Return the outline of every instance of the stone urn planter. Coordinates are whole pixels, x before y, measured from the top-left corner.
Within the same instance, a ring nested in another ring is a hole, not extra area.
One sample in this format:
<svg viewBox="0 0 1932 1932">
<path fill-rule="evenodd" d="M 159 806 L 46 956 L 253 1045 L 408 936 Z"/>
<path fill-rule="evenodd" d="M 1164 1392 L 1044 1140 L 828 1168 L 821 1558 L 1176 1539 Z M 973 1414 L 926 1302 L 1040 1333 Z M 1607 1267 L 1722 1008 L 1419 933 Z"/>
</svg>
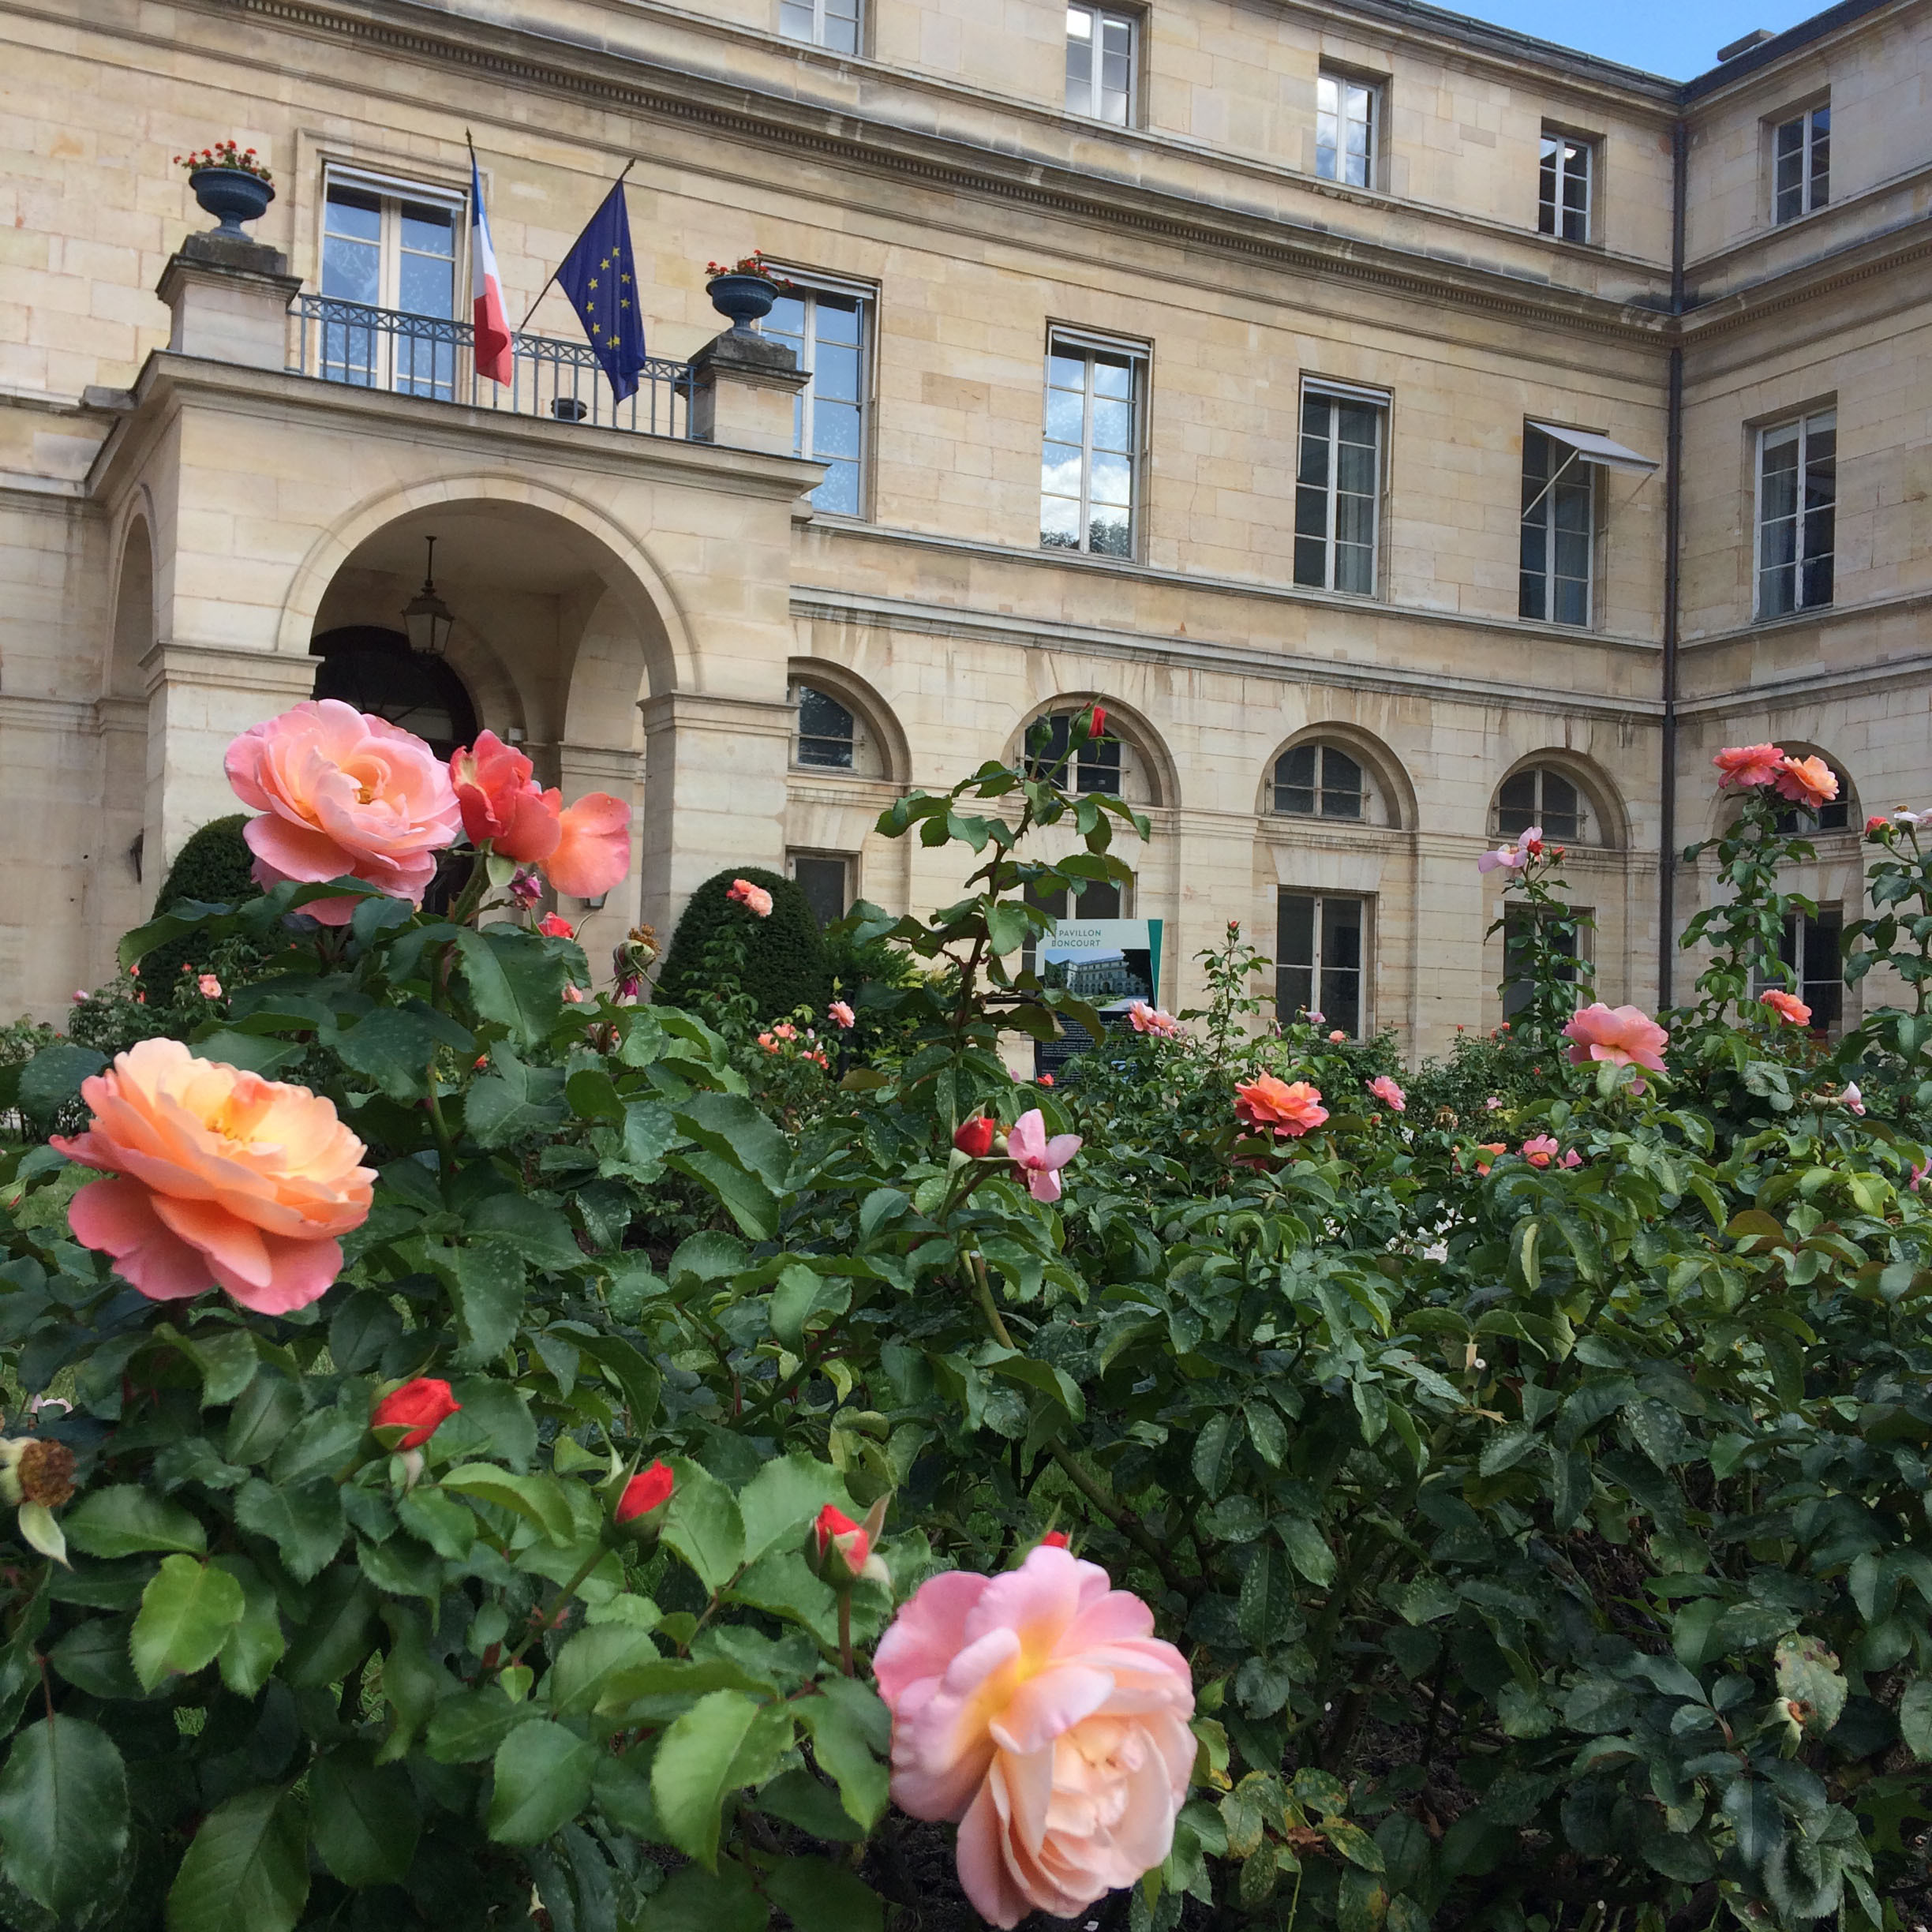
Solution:
<svg viewBox="0 0 1932 1932">
<path fill-rule="evenodd" d="M 757 252 L 729 266 L 716 262 L 708 264 L 707 292 L 715 309 L 732 322 L 731 334 L 742 338 L 753 334 L 751 324 L 767 315 L 780 295 L 788 291 L 792 285 L 766 267 L 760 252 Z"/>
<path fill-rule="evenodd" d="M 200 208 L 218 219 L 217 233 L 245 238 L 241 223 L 260 219 L 273 199 L 275 191 L 270 182 L 254 172 L 236 167 L 212 167 L 196 169 L 189 174 L 189 185 Z"/>
</svg>

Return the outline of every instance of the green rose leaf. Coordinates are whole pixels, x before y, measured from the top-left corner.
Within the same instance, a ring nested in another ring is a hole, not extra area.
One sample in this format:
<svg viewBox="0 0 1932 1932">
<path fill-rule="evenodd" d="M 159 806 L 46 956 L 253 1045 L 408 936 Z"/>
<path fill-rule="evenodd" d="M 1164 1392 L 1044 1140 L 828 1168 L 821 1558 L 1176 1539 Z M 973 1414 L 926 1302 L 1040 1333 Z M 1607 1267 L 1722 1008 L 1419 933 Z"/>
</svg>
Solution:
<svg viewBox="0 0 1932 1932">
<path fill-rule="evenodd" d="M 224 1556 L 215 1558 L 215 1567 L 234 1578 L 244 1597 L 242 1616 L 228 1629 L 218 1657 L 223 1684 L 238 1696 L 251 1698 L 259 1694 L 286 1648 L 278 1603 L 273 1589 L 256 1565 L 245 1557 Z"/>
<path fill-rule="evenodd" d="M 200 1521 L 184 1507 L 166 1500 L 137 1485 L 125 1483 L 91 1492 L 64 1517 L 64 1526 L 69 1541 L 84 1554 L 109 1559 L 151 1552 L 177 1552 L 198 1556 L 206 1550 L 206 1534 Z"/>
<path fill-rule="evenodd" d="M 660 1824 L 668 1842 L 709 1870 L 716 1870 L 722 1802 L 734 1785 L 730 1777 L 735 1761 L 759 1717 L 760 1706 L 742 1692 L 722 1689 L 703 1697 L 668 1728 L 658 1747 L 652 1768 L 652 1795 Z"/>
<path fill-rule="evenodd" d="M 878 1932 L 884 1922 L 880 1899 L 850 1870 L 817 1856 L 792 1856 L 778 1863 L 766 1881 L 767 1895 L 790 1917 L 799 1932 Z"/>
<path fill-rule="evenodd" d="M 227 1571 L 179 1554 L 167 1557 L 146 1588 L 133 1628 L 130 1650 L 137 1676 L 145 1689 L 154 1690 L 170 1674 L 191 1674 L 214 1661 L 243 1616 L 246 1601 L 241 1582 Z"/>
<path fill-rule="evenodd" d="M 301 1804 L 291 1792 L 275 1787 L 245 1792 L 217 1807 L 203 1821 L 187 1851 L 167 1900 L 167 1932 L 290 1932 L 299 1919 L 308 1894 L 307 1831 Z"/>
<path fill-rule="evenodd" d="M 344 1884 L 355 1888 L 400 1882 L 410 1868 L 420 1832 L 420 1815 L 414 1787 L 400 1765 L 375 1765 L 362 1747 L 350 1745 L 328 1753 L 315 1760 L 308 1776 L 312 1828 L 316 1848 L 331 1873 Z"/>
<path fill-rule="evenodd" d="M 709 1591 L 721 1589 L 744 1563 L 746 1538 L 739 1502 L 726 1488 L 701 1466 L 679 1457 L 668 1460 L 676 1484 L 660 1532 L 663 1541 L 688 1563 Z"/>
<path fill-rule="evenodd" d="M 493 1786 L 488 1822 L 489 1837 L 499 1843 L 527 1846 L 540 1843 L 575 1817 L 589 1801 L 597 1754 L 586 1740 L 564 1725 L 546 1719 L 537 1719 L 518 1726 L 504 1738 L 495 1753 Z"/>
<path fill-rule="evenodd" d="M 119 1750 L 103 1732 L 79 1717 L 62 1716 L 36 1721 L 17 1734 L 0 1776 L 0 1866 L 10 1882 L 60 1921 L 72 1920 L 111 1892 L 129 1837 L 129 1802 L 125 1768 Z"/>
</svg>

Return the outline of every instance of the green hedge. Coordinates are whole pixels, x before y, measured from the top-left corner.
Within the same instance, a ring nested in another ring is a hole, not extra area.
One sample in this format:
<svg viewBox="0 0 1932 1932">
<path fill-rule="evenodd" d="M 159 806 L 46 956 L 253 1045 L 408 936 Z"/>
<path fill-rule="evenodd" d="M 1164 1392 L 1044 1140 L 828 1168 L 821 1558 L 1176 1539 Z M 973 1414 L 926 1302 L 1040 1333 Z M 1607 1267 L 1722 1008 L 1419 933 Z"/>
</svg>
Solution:
<svg viewBox="0 0 1932 1932">
<path fill-rule="evenodd" d="M 183 900 L 234 906 L 261 892 L 252 875 L 253 855 L 242 834 L 249 815 L 238 813 L 216 818 L 196 829 L 184 843 L 158 893 L 154 909 L 158 915 Z M 184 963 L 204 970 L 208 964 L 206 939 L 189 936 L 159 946 L 142 961 L 142 979 L 150 987 L 170 987 Z"/>
<path fill-rule="evenodd" d="M 766 869 L 747 867 L 723 871 L 703 883 L 692 896 L 678 923 L 657 983 L 653 998 L 668 1005 L 699 1006 L 720 990 L 706 957 L 711 942 L 735 921 L 747 930 L 743 990 L 751 997 L 759 1020 L 779 1019 L 802 1005 L 822 1011 L 831 998 L 830 970 L 818 924 L 801 889 L 794 882 Z M 734 881 L 741 878 L 762 888 L 772 896 L 773 912 L 766 919 L 758 919 L 726 897 Z"/>
</svg>

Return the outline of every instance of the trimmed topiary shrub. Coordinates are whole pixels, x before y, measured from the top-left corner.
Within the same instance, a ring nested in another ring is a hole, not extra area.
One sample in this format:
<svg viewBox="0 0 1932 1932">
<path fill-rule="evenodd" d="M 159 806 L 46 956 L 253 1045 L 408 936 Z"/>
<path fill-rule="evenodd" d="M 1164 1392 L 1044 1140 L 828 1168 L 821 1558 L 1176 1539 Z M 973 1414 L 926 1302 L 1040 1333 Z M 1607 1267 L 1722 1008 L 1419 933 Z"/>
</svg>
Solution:
<svg viewBox="0 0 1932 1932">
<path fill-rule="evenodd" d="M 253 855 L 242 834 L 249 814 L 237 813 L 215 819 L 196 829 L 183 844 L 157 895 L 154 908 L 157 915 L 183 900 L 234 906 L 261 892 L 252 875 Z M 201 969 L 208 964 L 206 941 L 191 935 L 157 947 L 142 963 L 142 975 L 150 986 L 170 986 L 185 963 Z"/>
<path fill-rule="evenodd" d="M 830 974 L 823 942 L 811 910 L 797 883 L 762 867 L 738 867 L 723 871 L 703 883 L 692 896 L 676 926 L 653 997 L 663 1004 L 698 1007 L 729 990 L 740 990 L 753 1002 L 754 1018 L 763 1022 L 779 1019 L 802 1005 L 822 1012 L 831 997 Z M 713 942 L 734 924 L 746 931 L 743 969 L 739 988 L 721 987 L 707 956 Z M 769 917 L 759 920 L 726 898 L 733 882 L 741 878 L 771 893 L 773 908 Z"/>
</svg>

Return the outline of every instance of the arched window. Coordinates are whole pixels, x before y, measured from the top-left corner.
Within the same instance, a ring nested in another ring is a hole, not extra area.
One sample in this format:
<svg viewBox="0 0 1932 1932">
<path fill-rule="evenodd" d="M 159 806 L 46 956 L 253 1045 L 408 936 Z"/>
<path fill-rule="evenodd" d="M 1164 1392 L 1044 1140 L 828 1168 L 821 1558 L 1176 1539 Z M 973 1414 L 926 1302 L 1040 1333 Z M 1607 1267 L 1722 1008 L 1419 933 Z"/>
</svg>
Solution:
<svg viewBox="0 0 1932 1932">
<path fill-rule="evenodd" d="M 1813 810 L 1791 803 L 1778 811 L 1775 822 L 1777 830 L 1786 834 L 1808 834 L 1848 831 L 1859 822 L 1855 793 L 1848 776 L 1836 761 L 1824 756 L 1824 761 L 1837 780 L 1838 791 L 1836 799 Z M 1792 756 L 1805 756 L 1806 753 L 1794 751 Z"/>
<path fill-rule="evenodd" d="M 850 770 L 854 767 L 858 732 L 855 713 L 837 698 L 812 686 L 800 684 L 794 687 L 797 712 L 796 762 L 802 766 Z"/>
<path fill-rule="evenodd" d="M 1276 814 L 1359 821 L 1365 817 L 1365 778 L 1362 765 L 1346 751 L 1333 743 L 1311 743 L 1294 747 L 1277 758 L 1273 774 L 1273 808 Z"/>
<path fill-rule="evenodd" d="M 1123 777 L 1122 745 L 1119 739 L 1105 732 L 1087 740 L 1076 749 L 1071 773 L 1061 773 L 1062 784 L 1070 775 L 1074 792 L 1083 793 L 1099 792 L 1121 795 Z M 1057 713 L 1035 721 L 1026 733 L 1027 766 L 1029 777 L 1038 778 L 1060 771 L 1067 759 L 1072 727 L 1084 710 Z"/>
<path fill-rule="evenodd" d="M 313 693 L 316 698 L 336 698 L 416 734 L 446 760 L 460 747 L 474 743 L 478 728 L 474 706 L 461 680 L 444 661 L 413 652 L 404 634 L 376 627 L 357 626 L 325 632 L 312 641 L 310 653 L 320 657 Z"/>
<path fill-rule="evenodd" d="M 1495 832 L 1503 837 L 1514 837 L 1539 826 L 1546 838 L 1554 842 L 1586 842 L 1589 836 L 1588 802 L 1582 790 L 1571 778 L 1550 768 L 1537 766 L 1515 772 L 1504 781 L 1497 794 Z"/>
</svg>

